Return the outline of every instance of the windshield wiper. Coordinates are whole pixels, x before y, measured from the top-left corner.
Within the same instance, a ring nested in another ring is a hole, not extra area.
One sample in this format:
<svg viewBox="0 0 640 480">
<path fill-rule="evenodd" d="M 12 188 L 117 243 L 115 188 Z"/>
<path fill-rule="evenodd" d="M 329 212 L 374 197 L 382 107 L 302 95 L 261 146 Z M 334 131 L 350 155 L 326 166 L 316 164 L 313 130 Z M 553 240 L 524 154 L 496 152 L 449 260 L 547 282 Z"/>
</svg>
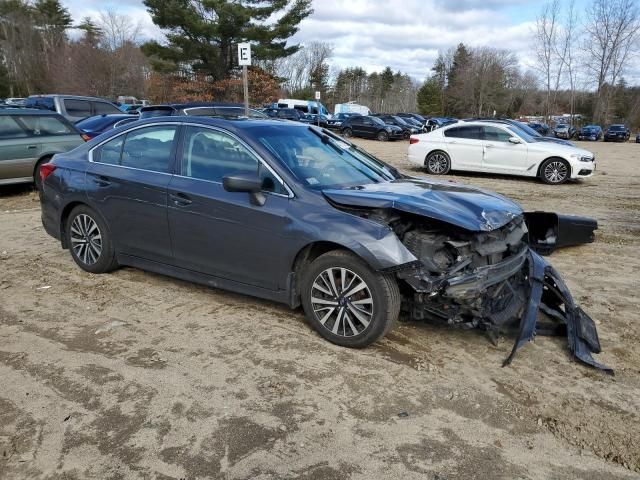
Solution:
<svg viewBox="0 0 640 480">
<path fill-rule="evenodd" d="M 337 152 L 341 155 L 343 155 L 343 150 L 331 140 L 329 136 L 314 128 L 310 126 L 309 129 L 312 133 L 320 138 L 323 144 L 328 145 Z"/>
</svg>

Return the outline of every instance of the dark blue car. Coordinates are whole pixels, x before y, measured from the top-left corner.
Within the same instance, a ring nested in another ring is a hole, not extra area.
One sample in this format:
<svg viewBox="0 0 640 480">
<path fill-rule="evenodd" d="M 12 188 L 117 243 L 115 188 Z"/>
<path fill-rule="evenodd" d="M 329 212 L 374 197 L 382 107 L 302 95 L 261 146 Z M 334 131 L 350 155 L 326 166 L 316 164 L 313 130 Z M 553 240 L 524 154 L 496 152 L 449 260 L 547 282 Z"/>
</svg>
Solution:
<svg viewBox="0 0 640 480">
<path fill-rule="evenodd" d="M 130 114 L 104 114 L 86 118 L 74 124 L 82 132 L 85 139 L 91 139 L 103 133 L 118 127 L 138 120 L 138 116 Z"/>
<path fill-rule="evenodd" d="M 597 125 L 586 125 L 579 130 L 577 135 L 579 140 L 586 140 L 597 141 L 601 139 L 603 134 L 603 131 L 601 127 Z"/>
<path fill-rule="evenodd" d="M 230 120 L 185 116 L 148 119 L 104 135 L 68 153 L 57 155 L 42 171 L 42 221 L 47 232 L 61 242 L 81 269 L 98 274 L 127 265 L 208 285 L 302 307 L 310 324 L 327 340 L 342 346 L 364 347 L 381 338 L 394 327 L 402 308 L 412 318 L 441 320 L 464 328 L 477 327 L 493 332 L 520 326 L 515 350 L 534 336 L 539 308 L 568 326 L 570 348 L 581 361 L 601 367 L 589 354 L 600 351 L 593 321 L 577 307 L 556 271 L 530 248 L 524 213 L 516 203 L 495 193 L 460 184 L 407 176 L 331 132 L 300 123 L 271 120 Z M 528 228 L 545 233 L 550 227 L 533 220 Z"/>
</svg>

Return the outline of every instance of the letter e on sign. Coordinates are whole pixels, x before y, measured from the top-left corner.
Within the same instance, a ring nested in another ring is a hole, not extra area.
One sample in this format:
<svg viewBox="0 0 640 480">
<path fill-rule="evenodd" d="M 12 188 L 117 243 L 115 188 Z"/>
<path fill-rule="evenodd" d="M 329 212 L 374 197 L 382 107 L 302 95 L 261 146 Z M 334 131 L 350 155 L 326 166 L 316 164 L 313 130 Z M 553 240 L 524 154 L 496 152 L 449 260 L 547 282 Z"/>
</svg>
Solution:
<svg viewBox="0 0 640 480">
<path fill-rule="evenodd" d="M 238 64 L 241 66 L 251 66 L 251 47 L 249 43 L 238 43 Z"/>
</svg>

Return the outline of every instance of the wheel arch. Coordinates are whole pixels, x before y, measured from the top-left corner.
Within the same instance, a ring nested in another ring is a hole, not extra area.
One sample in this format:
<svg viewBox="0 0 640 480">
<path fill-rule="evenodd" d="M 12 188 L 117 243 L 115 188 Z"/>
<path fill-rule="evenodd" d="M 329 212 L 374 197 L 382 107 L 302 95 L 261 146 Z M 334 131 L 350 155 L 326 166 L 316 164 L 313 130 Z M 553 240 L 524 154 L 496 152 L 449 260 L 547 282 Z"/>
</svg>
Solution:
<svg viewBox="0 0 640 480">
<path fill-rule="evenodd" d="M 567 159 L 560 156 L 554 155 L 553 155 L 546 158 L 541 161 L 537 168 L 536 176 L 540 178 L 542 167 L 547 161 L 555 159 L 557 160 L 561 160 L 567 163 L 569 167 L 569 178 L 571 178 L 573 173 L 573 168 L 571 162 Z"/>
<path fill-rule="evenodd" d="M 37 171 L 38 168 L 42 163 L 47 162 L 51 160 L 55 154 L 56 153 L 46 153 L 42 155 L 38 158 L 38 159 L 34 164 L 33 168 L 32 175 L 35 178 Z"/>
<path fill-rule="evenodd" d="M 87 201 L 79 200 L 72 200 L 64 206 L 61 210 L 59 224 L 61 244 L 64 249 L 68 249 L 68 245 L 66 239 L 66 224 L 71 213 L 76 207 L 81 206 L 85 206 L 89 208 L 95 212 L 105 224 L 108 231 L 110 232 L 109 225 L 102 213 Z"/>
<path fill-rule="evenodd" d="M 428 151 L 424 157 L 423 166 L 426 166 L 426 163 L 429 156 L 435 153 L 441 153 L 445 154 L 449 158 L 450 166 L 451 166 L 452 161 L 451 157 L 445 148 L 440 147 L 436 147 Z"/>
</svg>

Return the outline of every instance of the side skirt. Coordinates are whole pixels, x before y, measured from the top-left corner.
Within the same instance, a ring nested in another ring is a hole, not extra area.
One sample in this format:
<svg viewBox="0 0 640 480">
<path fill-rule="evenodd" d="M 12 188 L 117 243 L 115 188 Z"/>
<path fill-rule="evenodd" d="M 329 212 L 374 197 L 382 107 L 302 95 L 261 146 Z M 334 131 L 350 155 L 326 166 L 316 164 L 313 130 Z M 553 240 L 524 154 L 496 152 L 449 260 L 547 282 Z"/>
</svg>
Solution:
<svg viewBox="0 0 640 480">
<path fill-rule="evenodd" d="M 148 260 L 139 257 L 123 254 L 118 254 L 117 259 L 119 264 L 125 266 L 129 266 L 199 284 L 214 288 L 251 296 L 286 304 L 290 305 L 290 296 L 288 292 L 284 290 L 279 290 L 275 291 L 223 278 L 201 273 L 175 266 Z"/>
</svg>

